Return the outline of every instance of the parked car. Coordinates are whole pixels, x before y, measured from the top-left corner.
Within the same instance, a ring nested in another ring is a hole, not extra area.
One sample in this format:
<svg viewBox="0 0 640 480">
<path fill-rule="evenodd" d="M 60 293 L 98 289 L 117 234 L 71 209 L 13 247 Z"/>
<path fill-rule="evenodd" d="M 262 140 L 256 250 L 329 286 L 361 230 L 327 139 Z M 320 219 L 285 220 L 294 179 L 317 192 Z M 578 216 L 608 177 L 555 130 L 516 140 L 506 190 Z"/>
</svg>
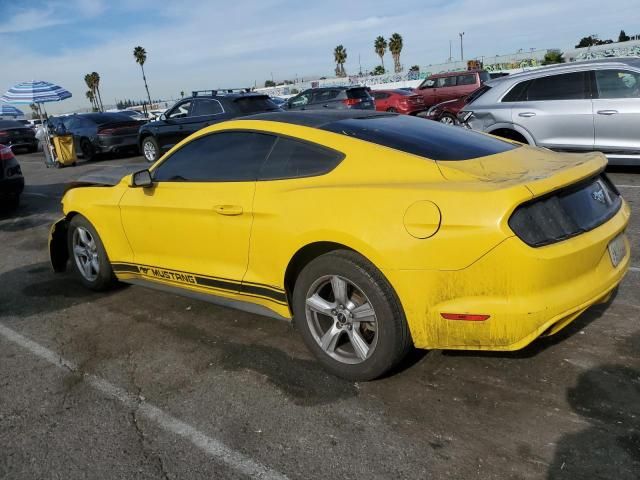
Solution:
<svg viewBox="0 0 640 480">
<path fill-rule="evenodd" d="M 57 133 L 61 134 L 65 133 L 72 134 L 74 138 L 75 149 L 88 161 L 94 160 L 98 155 L 105 153 L 116 153 L 126 151 L 138 151 L 137 137 L 139 128 L 145 121 L 134 120 L 127 116 L 116 112 L 106 112 L 104 113 L 97 113 L 75 114 L 48 118 L 48 127 L 51 134 Z"/>
<path fill-rule="evenodd" d="M 425 110 L 424 101 L 423 97 L 412 92 L 402 89 L 391 89 L 387 90 L 375 90 L 370 93 L 375 100 L 375 106 L 376 110 L 381 111 L 394 112 L 413 115 Z"/>
<path fill-rule="evenodd" d="M 358 86 L 339 86 L 335 87 L 323 87 L 308 89 L 289 99 L 286 105 L 286 109 L 295 110 L 332 109 L 375 109 L 375 104 L 368 87 Z"/>
<path fill-rule="evenodd" d="M 640 58 L 612 58 L 600 60 L 563 64 L 503 77 L 487 82 L 487 89 L 472 102 L 465 106 L 460 115 L 469 116 L 468 124 L 474 129 L 490 133 L 521 142 L 557 150 L 575 152 L 600 151 L 606 154 L 612 164 L 640 164 Z"/>
<path fill-rule="evenodd" d="M 19 162 L 15 157 L 10 147 L 4 145 L 0 145 L 0 209 L 16 209 L 19 203 L 20 196 L 24 188 L 24 180 Z"/>
<path fill-rule="evenodd" d="M 38 148 L 38 143 L 33 129 L 17 121 L 11 120 L 0 120 L 0 143 L 11 148 L 14 152 L 17 150 L 25 150 L 30 153 L 36 152 Z"/>
<path fill-rule="evenodd" d="M 120 110 L 117 112 L 113 112 L 115 113 L 119 113 L 127 116 L 135 120 L 139 120 L 148 121 L 148 118 L 142 112 L 134 110 Z"/>
<path fill-rule="evenodd" d="M 630 263 L 629 240 L 625 234 L 631 210 L 603 172 L 607 160 L 601 154 L 567 155 L 526 146 L 460 128 L 454 128 L 410 116 L 358 110 L 264 113 L 217 124 L 195 133 L 149 168 L 122 176 L 111 170 L 88 180 L 77 179 L 61 200 L 65 217 L 53 225 L 50 235 L 51 263 L 56 271 L 64 271 L 69 263 L 81 282 L 90 289 L 107 290 L 117 279 L 281 318 L 292 319 L 310 350 L 329 371 L 353 381 L 375 379 L 397 365 L 412 346 L 429 349 L 520 350 L 541 335 L 554 335 L 594 304 L 606 302 L 627 271 Z"/>
<path fill-rule="evenodd" d="M 279 107 L 283 108 L 287 101 L 285 98 L 274 96 L 270 97 L 270 99 Z"/>
<path fill-rule="evenodd" d="M 458 117 L 459 112 L 463 109 L 465 105 L 471 102 L 476 98 L 483 94 L 488 87 L 483 86 L 470 94 L 457 99 L 442 102 L 429 108 L 424 116 L 425 118 L 449 125 L 455 125 L 459 124 Z"/>
<path fill-rule="evenodd" d="M 188 136 L 203 128 L 225 120 L 261 112 L 280 110 L 278 106 L 271 100 L 269 96 L 250 92 L 245 89 L 193 91 L 192 96 L 179 101 L 156 120 L 145 124 L 140 130 L 138 136 L 138 144 L 146 160 L 153 163 L 164 153 Z"/>
<path fill-rule="evenodd" d="M 481 86 L 490 79 L 489 73 L 481 70 L 450 72 L 435 74 L 427 77 L 413 92 L 423 96 L 426 108 L 445 101 L 456 99 L 469 94 Z"/>
</svg>

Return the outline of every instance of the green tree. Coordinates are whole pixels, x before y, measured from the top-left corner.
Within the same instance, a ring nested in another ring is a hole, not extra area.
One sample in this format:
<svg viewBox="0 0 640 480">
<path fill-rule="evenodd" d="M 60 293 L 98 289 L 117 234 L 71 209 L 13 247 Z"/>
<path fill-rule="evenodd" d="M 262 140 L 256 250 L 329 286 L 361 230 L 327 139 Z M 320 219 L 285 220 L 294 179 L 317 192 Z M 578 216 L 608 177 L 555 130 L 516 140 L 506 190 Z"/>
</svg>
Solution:
<svg viewBox="0 0 640 480">
<path fill-rule="evenodd" d="M 624 30 L 621 30 L 618 38 L 618 42 L 626 42 L 630 40 L 630 37 L 628 36 Z"/>
<path fill-rule="evenodd" d="M 140 65 L 146 90 L 150 109 L 152 104 L 150 95 L 144 70 L 144 65 L 147 59 L 147 54 L 145 49 L 139 45 L 134 48 L 133 55 L 136 62 Z"/>
<path fill-rule="evenodd" d="M 566 61 L 564 60 L 562 52 L 556 50 L 553 50 L 549 51 L 545 54 L 544 59 L 542 63 L 544 65 L 549 65 L 554 64 L 563 63 Z"/>
<path fill-rule="evenodd" d="M 388 42 L 389 49 L 392 55 L 394 62 L 394 70 L 396 74 L 402 71 L 402 67 L 400 61 L 400 56 L 403 46 L 403 40 L 401 35 L 397 33 L 393 33 Z"/>
<path fill-rule="evenodd" d="M 338 45 L 334 50 L 334 60 L 336 64 L 336 76 L 341 77 L 346 77 L 346 72 L 344 67 L 347 57 L 347 52 L 343 45 Z"/>
<path fill-rule="evenodd" d="M 409 72 L 413 72 L 418 73 L 420 72 L 420 68 L 419 65 L 414 65 L 410 67 Z"/>
<path fill-rule="evenodd" d="M 94 88 L 94 95 L 96 98 L 96 103 L 98 104 L 99 108 L 100 111 L 104 111 L 104 106 L 102 102 L 100 91 L 100 76 L 97 72 L 93 71 L 90 75 L 92 79 L 92 83 Z"/>
<path fill-rule="evenodd" d="M 95 80 L 92 76 L 91 74 L 87 74 L 84 76 L 84 80 L 92 95 L 89 97 L 92 103 L 92 110 L 97 112 L 98 108 L 97 100 L 95 92 Z"/>
<path fill-rule="evenodd" d="M 378 36 L 374 41 L 374 49 L 376 54 L 380 57 L 382 66 L 384 70 L 384 57 L 388 45 L 386 40 L 382 36 Z"/>
<path fill-rule="evenodd" d="M 184 91 L 180 91 L 180 94 L 181 98 L 184 98 Z"/>
<path fill-rule="evenodd" d="M 380 65 L 377 65 L 372 72 L 373 75 L 382 75 L 386 73 L 384 66 Z"/>
<path fill-rule="evenodd" d="M 276 85 L 276 83 L 272 80 L 266 80 L 264 84 L 264 87 L 275 87 Z"/>
<path fill-rule="evenodd" d="M 88 98 L 91 103 L 92 109 L 92 111 L 96 111 L 97 109 L 95 105 L 95 98 L 94 94 L 92 90 L 87 90 L 85 96 L 86 94 L 87 100 Z"/>
</svg>

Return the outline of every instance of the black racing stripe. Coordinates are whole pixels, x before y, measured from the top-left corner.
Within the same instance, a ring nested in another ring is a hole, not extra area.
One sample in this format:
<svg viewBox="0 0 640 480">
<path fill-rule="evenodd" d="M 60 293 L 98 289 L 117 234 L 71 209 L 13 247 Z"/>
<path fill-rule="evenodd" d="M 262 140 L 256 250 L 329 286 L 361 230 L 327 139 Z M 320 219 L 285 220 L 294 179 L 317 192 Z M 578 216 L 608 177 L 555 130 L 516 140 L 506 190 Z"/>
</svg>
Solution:
<svg viewBox="0 0 640 480">
<path fill-rule="evenodd" d="M 197 284 L 203 286 L 211 288 L 215 288 L 219 289 L 226 290 L 238 291 L 239 284 L 219 279 L 207 277 L 195 276 Z"/>
<path fill-rule="evenodd" d="M 112 263 L 111 265 L 113 270 L 117 273 L 126 273 L 128 272 L 139 273 L 139 269 L 138 266 L 130 264 L 118 263 Z"/>
<path fill-rule="evenodd" d="M 274 291 L 268 287 L 266 287 L 250 284 L 242 284 L 240 291 L 240 293 L 245 293 L 262 296 L 269 298 L 281 303 L 287 303 L 287 299 L 286 295 L 284 291 Z"/>
</svg>

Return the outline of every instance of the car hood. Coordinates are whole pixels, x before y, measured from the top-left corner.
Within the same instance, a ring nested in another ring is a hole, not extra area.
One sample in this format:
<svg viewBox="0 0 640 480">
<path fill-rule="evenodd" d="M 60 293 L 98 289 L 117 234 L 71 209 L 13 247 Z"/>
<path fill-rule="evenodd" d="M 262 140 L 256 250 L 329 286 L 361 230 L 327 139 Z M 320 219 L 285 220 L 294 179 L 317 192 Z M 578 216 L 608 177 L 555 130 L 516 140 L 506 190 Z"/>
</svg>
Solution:
<svg viewBox="0 0 640 480">
<path fill-rule="evenodd" d="M 499 154 L 476 159 L 459 161 L 437 161 L 442 174 L 447 180 L 463 182 L 474 181 L 486 182 L 497 187 L 511 187 L 519 185 L 525 186 L 534 196 L 539 196 L 590 177 L 606 168 L 607 160 L 602 153 L 575 154 L 559 153 L 544 149 L 525 146 L 521 146 L 513 150 Z"/>
<path fill-rule="evenodd" d="M 68 183 L 64 192 L 74 188 L 93 186 L 104 186 L 108 187 L 117 185 L 122 179 L 124 177 L 134 172 L 146 169 L 149 167 L 149 163 L 135 163 L 112 168 L 106 168 L 91 172 L 75 180 Z"/>
</svg>

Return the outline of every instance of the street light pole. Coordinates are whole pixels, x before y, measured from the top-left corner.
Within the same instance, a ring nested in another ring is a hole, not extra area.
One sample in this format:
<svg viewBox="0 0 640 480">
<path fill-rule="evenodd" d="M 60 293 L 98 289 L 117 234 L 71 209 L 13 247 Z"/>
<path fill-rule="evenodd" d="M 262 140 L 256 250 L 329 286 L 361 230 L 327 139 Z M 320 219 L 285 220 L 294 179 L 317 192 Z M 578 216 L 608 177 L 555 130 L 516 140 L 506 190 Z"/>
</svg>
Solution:
<svg viewBox="0 0 640 480">
<path fill-rule="evenodd" d="M 461 57 L 461 61 L 464 61 L 463 43 L 463 37 L 465 33 L 466 32 L 461 32 L 460 34 L 459 32 L 460 40 L 460 45 Z"/>
</svg>

